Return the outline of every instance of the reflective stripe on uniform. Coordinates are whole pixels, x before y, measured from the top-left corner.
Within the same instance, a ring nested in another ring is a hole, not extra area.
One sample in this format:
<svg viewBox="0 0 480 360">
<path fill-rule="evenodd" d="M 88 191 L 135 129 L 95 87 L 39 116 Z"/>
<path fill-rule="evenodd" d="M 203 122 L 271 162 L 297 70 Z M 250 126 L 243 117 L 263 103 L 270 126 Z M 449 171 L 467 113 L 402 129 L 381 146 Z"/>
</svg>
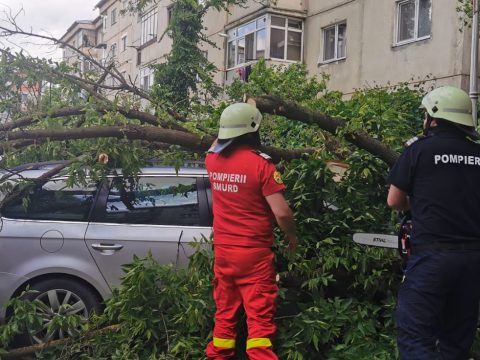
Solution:
<svg viewBox="0 0 480 360">
<path fill-rule="evenodd" d="M 213 337 L 213 344 L 215 347 L 219 347 L 229 349 L 235 348 L 236 341 L 234 340 L 236 339 L 225 339 Z"/>
<path fill-rule="evenodd" d="M 261 347 L 271 347 L 272 345 L 271 340 L 268 338 L 251 338 L 253 339 L 248 339 L 246 345 L 246 349 L 248 350 L 252 348 Z"/>
</svg>

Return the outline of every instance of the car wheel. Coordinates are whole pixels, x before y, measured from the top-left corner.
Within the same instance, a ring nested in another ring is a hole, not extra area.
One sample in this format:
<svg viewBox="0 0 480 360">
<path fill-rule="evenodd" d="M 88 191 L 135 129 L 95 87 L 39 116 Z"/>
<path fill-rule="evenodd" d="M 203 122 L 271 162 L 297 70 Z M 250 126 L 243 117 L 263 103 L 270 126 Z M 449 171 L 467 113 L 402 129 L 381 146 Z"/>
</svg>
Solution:
<svg viewBox="0 0 480 360">
<path fill-rule="evenodd" d="M 41 317 L 42 325 L 42 330 L 30 336 L 30 342 L 38 344 L 57 339 L 73 336 L 78 333 L 78 329 L 62 329 L 51 331 L 47 329 L 55 317 L 75 314 L 80 316 L 85 323 L 93 312 L 100 313 L 102 308 L 99 298 L 89 287 L 81 283 L 70 279 L 55 278 L 40 281 L 32 284 L 29 288 L 36 291 L 28 295 L 28 299 L 41 301 L 45 306 L 39 307 L 36 315 Z"/>
</svg>

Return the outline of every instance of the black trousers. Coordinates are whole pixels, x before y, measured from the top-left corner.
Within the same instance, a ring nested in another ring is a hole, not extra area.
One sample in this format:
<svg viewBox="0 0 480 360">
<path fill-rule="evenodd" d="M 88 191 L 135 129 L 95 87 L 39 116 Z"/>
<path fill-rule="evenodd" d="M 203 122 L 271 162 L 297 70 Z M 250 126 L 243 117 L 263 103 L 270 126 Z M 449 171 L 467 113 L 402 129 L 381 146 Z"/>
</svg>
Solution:
<svg viewBox="0 0 480 360">
<path fill-rule="evenodd" d="M 457 251 L 433 250 L 419 253 L 410 257 L 406 266 L 404 280 L 399 290 L 396 313 L 398 336 L 397 341 L 401 360 L 431 360 L 435 359 L 456 360 L 467 360 L 474 337 L 478 320 L 480 293 L 480 251 Z"/>
</svg>

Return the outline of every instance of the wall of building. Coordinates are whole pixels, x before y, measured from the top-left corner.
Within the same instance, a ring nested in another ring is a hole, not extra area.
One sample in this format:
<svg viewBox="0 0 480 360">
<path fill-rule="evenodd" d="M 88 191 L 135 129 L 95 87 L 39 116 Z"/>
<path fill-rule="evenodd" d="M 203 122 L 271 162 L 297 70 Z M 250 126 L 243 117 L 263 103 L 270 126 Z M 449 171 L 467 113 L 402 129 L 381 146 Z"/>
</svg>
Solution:
<svg viewBox="0 0 480 360">
<path fill-rule="evenodd" d="M 228 12 L 211 9 L 204 17 L 205 34 L 217 47 L 202 45 L 209 60 L 217 66 L 216 82 L 223 85 L 235 77 L 235 69 L 227 72 L 226 61 L 227 43 L 226 32 L 268 12 L 304 20 L 303 43 L 303 60 L 310 74 L 317 75 L 324 73 L 330 75 L 329 88 L 349 94 L 358 87 L 387 86 L 401 82 L 415 82 L 436 78 L 427 85 L 451 84 L 468 89 L 470 58 L 470 30 L 460 31 L 461 24 L 455 9 L 456 3 L 450 0 L 432 0 L 432 25 L 430 38 L 401 45 L 395 45 L 396 8 L 398 0 L 296 0 L 267 0 L 263 2 L 251 1 L 247 7 L 232 6 Z M 122 1 L 118 0 L 99 1 L 99 14 L 107 16 L 106 29 L 101 28 L 102 19 L 98 20 L 97 44 L 105 43 L 107 55 L 112 44 L 116 44 L 116 63 L 120 72 L 126 73 L 141 86 L 142 79 L 148 72 L 148 66 L 164 61 L 165 55 L 171 50 L 171 39 L 164 32 L 168 25 L 170 0 L 159 0 L 156 6 L 157 18 L 156 39 L 142 45 L 142 20 L 138 15 L 121 15 Z M 323 28 L 346 21 L 346 58 L 337 61 L 323 62 Z M 117 20 L 115 24 L 111 24 L 111 11 L 117 9 Z M 127 48 L 122 50 L 122 38 L 127 35 Z M 288 64 L 289 62 L 276 61 L 275 64 Z M 141 63 L 138 64 L 138 53 L 141 53 Z"/>
<path fill-rule="evenodd" d="M 307 29 L 305 61 L 311 74 L 325 73 L 330 75 L 329 87 L 347 93 L 351 92 L 356 88 L 375 85 L 384 86 L 401 82 L 415 82 L 434 77 L 439 80 L 427 84 L 432 85 L 448 84 L 465 87 L 468 82 L 470 38 L 467 32 L 459 32 L 461 25 L 455 10 L 456 4 L 450 0 L 432 0 L 432 25 L 430 38 L 402 45 L 395 45 L 396 1 L 392 0 L 384 1 L 371 0 L 337 1 L 311 2 L 307 22 Z M 346 59 L 326 64 L 322 63 L 323 40 L 322 29 L 327 26 L 346 20 L 347 26 Z"/>
</svg>

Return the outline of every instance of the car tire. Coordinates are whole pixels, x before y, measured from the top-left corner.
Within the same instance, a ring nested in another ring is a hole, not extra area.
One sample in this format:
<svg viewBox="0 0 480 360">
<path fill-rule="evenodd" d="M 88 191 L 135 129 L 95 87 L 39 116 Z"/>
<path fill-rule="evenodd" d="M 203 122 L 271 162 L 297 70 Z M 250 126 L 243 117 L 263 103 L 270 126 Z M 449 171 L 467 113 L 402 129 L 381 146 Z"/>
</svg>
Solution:
<svg viewBox="0 0 480 360">
<path fill-rule="evenodd" d="M 26 298 L 29 300 L 38 300 L 46 305 L 46 309 L 40 309 L 37 315 L 42 317 L 43 329 L 35 334 L 28 336 L 31 343 L 36 344 L 40 344 L 52 340 L 65 338 L 75 334 L 79 330 L 75 329 L 57 330 L 50 333 L 47 329 L 48 325 L 56 315 L 63 315 L 76 314 L 82 317 L 86 322 L 92 313 L 100 313 L 102 310 L 101 300 L 93 290 L 86 285 L 78 281 L 66 278 L 51 278 L 32 283 L 29 288 L 35 292 L 28 293 Z M 66 304 L 70 305 L 68 307 L 64 306 Z"/>
</svg>

